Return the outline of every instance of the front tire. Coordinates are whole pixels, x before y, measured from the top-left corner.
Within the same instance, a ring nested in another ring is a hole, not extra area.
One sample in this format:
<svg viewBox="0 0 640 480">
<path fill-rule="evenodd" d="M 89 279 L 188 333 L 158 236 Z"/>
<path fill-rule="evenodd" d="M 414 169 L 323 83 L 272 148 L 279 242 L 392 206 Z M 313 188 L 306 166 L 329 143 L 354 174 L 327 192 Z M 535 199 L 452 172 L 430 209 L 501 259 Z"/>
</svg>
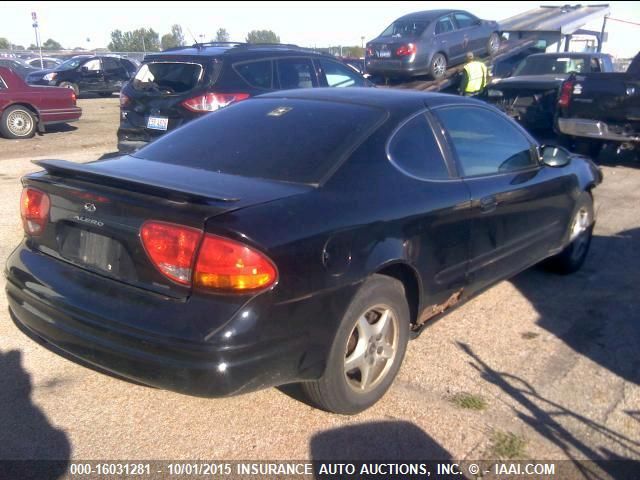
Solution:
<svg viewBox="0 0 640 480">
<path fill-rule="evenodd" d="M 37 120 L 33 112 L 24 106 L 16 105 L 8 108 L 4 111 L 0 120 L 0 132 L 5 138 L 12 139 L 23 139 L 33 137 L 35 133 L 37 125 Z"/>
<path fill-rule="evenodd" d="M 576 211 L 572 220 L 569 233 L 569 243 L 562 252 L 550 258 L 545 262 L 545 266 L 550 270 L 563 275 L 574 273 L 582 267 L 589 251 L 594 225 L 594 216 L 593 199 L 589 193 L 583 193 L 577 203 Z"/>
<path fill-rule="evenodd" d="M 324 374 L 319 380 L 303 383 L 302 388 L 309 399 L 318 407 L 331 412 L 343 414 L 356 414 L 373 405 L 385 394 L 398 372 L 406 350 L 409 334 L 410 321 L 409 310 L 402 282 L 383 275 L 374 275 L 364 283 L 353 299 L 340 324 L 331 349 Z"/>
<path fill-rule="evenodd" d="M 487 53 L 491 56 L 495 55 L 499 49 L 500 47 L 500 37 L 497 32 L 493 32 L 490 36 L 487 42 Z"/>
<path fill-rule="evenodd" d="M 439 79 L 444 77 L 446 72 L 447 66 L 447 60 L 445 56 L 441 53 L 437 53 L 433 55 L 433 56 L 429 65 L 429 75 L 434 79 Z"/>
</svg>

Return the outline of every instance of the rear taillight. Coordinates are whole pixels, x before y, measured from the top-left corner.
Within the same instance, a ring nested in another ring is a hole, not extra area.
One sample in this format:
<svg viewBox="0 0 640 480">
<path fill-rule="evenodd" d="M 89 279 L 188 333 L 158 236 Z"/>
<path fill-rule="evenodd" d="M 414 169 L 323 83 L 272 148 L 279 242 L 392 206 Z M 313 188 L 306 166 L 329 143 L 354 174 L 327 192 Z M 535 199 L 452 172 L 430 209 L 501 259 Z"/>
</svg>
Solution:
<svg viewBox="0 0 640 480">
<path fill-rule="evenodd" d="M 274 284 L 277 277 L 276 268 L 266 256 L 242 243 L 212 235 L 206 234 L 198 255 L 194 276 L 194 285 L 207 288 L 231 291 L 242 291 L 262 289 Z"/>
<path fill-rule="evenodd" d="M 262 253 L 240 242 L 205 233 L 194 228 L 164 222 L 148 221 L 143 224 L 140 233 L 141 240 L 149 257 L 158 270 L 170 279 L 184 285 L 192 285 L 207 289 L 231 292 L 260 290 L 273 285 L 277 278 L 277 272 L 273 263 Z"/>
<path fill-rule="evenodd" d="M 573 80 L 567 80 L 562 84 L 559 97 L 557 103 L 559 107 L 565 108 L 569 106 L 571 98 L 571 96 L 575 83 Z"/>
<path fill-rule="evenodd" d="M 189 285 L 191 281 L 194 257 L 202 235 L 201 231 L 194 228 L 162 222 L 149 221 L 143 224 L 140 234 L 143 245 L 152 262 L 159 271 L 172 280 L 182 284 Z"/>
<path fill-rule="evenodd" d="M 131 101 L 130 97 L 123 93 L 120 93 L 120 108 L 125 107 L 129 105 Z"/>
<path fill-rule="evenodd" d="M 20 201 L 20 211 L 24 230 L 28 235 L 37 236 L 43 233 L 49 218 L 50 204 L 49 196 L 45 193 L 39 190 L 28 187 L 23 189 Z"/>
<path fill-rule="evenodd" d="M 214 111 L 229 105 L 229 104 L 249 98 L 251 96 L 246 93 L 214 93 L 210 92 L 205 94 L 197 96 L 182 102 L 182 105 L 186 108 L 194 112 L 207 112 Z"/>
<path fill-rule="evenodd" d="M 72 91 L 71 94 L 72 101 L 74 106 L 75 106 L 77 101 L 77 97 L 75 93 L 75 92 Z"/>
<path fill-rule="evenodd" d="M 417 52 L 417 48 L 416 45 L 412 43 L 409 43 L 405 45 L 401 45 L 396 51 L 396 56 L 406 56 L 415 54 Z"/>
</svg>

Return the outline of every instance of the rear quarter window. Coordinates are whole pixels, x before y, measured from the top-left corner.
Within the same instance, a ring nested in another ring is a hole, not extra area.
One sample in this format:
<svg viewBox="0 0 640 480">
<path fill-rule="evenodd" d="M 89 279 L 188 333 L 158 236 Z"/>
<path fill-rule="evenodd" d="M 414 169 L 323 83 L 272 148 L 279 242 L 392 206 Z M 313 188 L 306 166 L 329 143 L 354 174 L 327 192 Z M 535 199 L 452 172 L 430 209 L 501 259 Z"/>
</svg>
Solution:
<svg viewBox="0 0 640 480">
<path fill-rule="evenodd" d="M 193 168 L 235 175 L 307 184 L 318 184 L 325 180 L 356 147 L 367 138 L 386 116 L 386 112 L 376 108 L 358 105 L 299 99 L 272 98 L 267 97 L 247 100 L 209 114 L 166 135 L 135 153 L 135 157 L 170 164 L 178 164 Z"/>
<path fill-rule="evenodd" d="M 449 171 L 432 129 L 424 114 L 420 113 L 407 121 L 392 135 L 388 145 L 387 155 L 391 163 L 402 172 L 412 177 L 423 180 L 434 179 L 449 179 Z"/>
<path fill-rule="evenodd" d="M 261 61 L 246 62 L 234 64 L 233 67 L 240 77 L 248 84 L 253 87 L 263 89 L 273 89 L 273 69 L 271 60 L 259 60 Z"/>
</svg>

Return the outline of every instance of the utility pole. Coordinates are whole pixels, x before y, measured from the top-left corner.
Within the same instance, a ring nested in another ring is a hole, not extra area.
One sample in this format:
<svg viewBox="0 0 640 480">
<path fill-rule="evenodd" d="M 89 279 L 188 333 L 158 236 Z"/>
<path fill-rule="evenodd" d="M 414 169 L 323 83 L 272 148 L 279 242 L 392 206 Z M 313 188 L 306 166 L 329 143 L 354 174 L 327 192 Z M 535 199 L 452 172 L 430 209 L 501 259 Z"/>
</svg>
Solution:
<svg viewBox="0 0 640 480">
<path fill-rule="evenodd" d="M 39 51 L 39 53 L 41 68 L 44 69 L 43 59 L 42 55 L 42 51 L 40 43 L 39 32 L 38 26 L 37 15 L 35 11 L 33 11 L 31 15 L 32 15 L 33 27 L 35 31 L 36 40 L 36 44 Z"/>
<path fill-rule="evenodd" d="M 361 46 L 364 50 L 364 46 L 365 36 L 361 36 Z"/>
<path fill-rule="evenodd" d="M 146 49 L 145 45 L 144 34 L 142 34 L 142 38 L 143 52 L 146 57 Z"/>
</svg>

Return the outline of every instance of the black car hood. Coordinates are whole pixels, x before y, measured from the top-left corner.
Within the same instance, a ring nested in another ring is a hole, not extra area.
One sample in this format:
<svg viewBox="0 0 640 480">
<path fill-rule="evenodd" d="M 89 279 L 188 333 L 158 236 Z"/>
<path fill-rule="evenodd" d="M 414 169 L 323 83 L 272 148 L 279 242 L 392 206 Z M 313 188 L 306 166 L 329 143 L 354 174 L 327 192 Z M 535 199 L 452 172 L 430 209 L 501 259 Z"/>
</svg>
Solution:
<svg viewBox="0 0 640 480">
<path fill-rule="evenodd" d="M 534 75 L 516 76 L 494 81 L 490 86 L 494 88 L 502 90 L 503 89 L 536 88 L 545 89 L 559 87 L 569 76 L 569 74 L 548 74 L 546 75 Z"/>
</svg>

